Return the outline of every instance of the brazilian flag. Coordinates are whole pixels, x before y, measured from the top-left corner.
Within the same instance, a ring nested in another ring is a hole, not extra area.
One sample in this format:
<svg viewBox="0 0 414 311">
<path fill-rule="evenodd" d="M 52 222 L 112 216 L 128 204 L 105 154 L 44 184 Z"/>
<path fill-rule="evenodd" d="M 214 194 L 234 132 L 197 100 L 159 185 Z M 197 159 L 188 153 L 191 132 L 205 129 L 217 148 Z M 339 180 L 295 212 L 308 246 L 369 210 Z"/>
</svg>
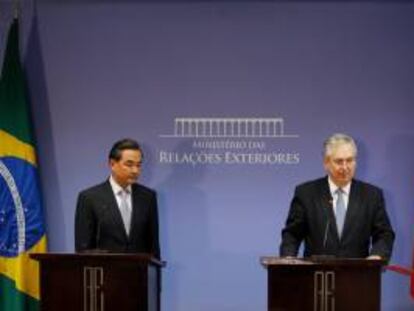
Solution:
<svg viewBox="0 0 414 311">
<path fill-rule="evenodd" d="M 6 50 L 0 78 L 0 311 L 39 310 L 39 268 L 37 263 L 28 256 L 33 252 L 46 252 L 46 245 L 45 227 L 44 225 L 34 144 L 31 132 L 30 112 L 28 106 L 23 70 L 20 61 L 18 20 L 14 19 L 8 34 Z"/>
</svg>

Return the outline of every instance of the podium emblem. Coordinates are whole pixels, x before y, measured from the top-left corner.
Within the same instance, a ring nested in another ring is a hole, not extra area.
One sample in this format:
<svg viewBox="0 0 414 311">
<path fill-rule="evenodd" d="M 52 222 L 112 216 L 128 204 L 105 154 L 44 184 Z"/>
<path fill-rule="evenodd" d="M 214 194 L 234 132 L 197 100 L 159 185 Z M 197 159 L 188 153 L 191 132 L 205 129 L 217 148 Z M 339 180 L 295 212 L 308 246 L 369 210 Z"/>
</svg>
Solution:
<svg viewBox="0 0 414 311">
<path fill-rule="evenodd" d="M 335 272 L 331 271 L 316 271 L 314 274 L 314 306 L 313 311 L 335 311 Z"/>
<path fill-rule="evenodd" d="M 102 267 L 89 267 L 85 266 L 83 269 L 83 304 L 84 306 L 83 311 L 104 311 L 104 293 L 103 289 L 104 281 L 104 271 Z"/>
</svg>

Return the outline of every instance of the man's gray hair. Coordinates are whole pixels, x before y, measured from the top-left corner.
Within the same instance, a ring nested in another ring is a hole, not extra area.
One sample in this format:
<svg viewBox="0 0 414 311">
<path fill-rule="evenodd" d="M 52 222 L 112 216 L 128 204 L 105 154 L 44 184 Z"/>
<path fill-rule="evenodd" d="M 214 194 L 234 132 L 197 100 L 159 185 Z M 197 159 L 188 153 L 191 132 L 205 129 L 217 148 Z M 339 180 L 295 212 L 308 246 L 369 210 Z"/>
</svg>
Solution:
<svg viewBox="0 0 414 311">
<path fill-rule="evenodd" d="M 324 148 L 324 156 L 328 156 L 331 155 L 333 151 L 337 146 L 345 144 L 349 144 L 354 150 L 354 154 L 356 158 L 357 154 L 357 148 L 356 144 L 354 140 L 351 136 L 341 133 L 335 133 L 326 139 L 323 146 Z"/>
</svg>

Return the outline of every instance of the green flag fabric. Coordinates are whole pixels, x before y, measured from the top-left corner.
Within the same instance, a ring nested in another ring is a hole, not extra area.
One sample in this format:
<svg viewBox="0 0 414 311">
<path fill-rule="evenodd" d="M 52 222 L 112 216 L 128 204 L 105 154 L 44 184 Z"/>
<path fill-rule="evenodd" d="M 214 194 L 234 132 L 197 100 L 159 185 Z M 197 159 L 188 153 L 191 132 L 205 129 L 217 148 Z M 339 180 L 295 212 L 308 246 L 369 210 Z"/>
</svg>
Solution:
<svg viewBox="0 0 414 311">
<path fill-rule="evenodd" d="M 26 93 L 25 78 L 20 60 L 18 19 L 14 19 L 10 28 L 7 40 L 7 44 L 0 79 L 0 311 L 39 310 L 39 268 L 37 263 L 29 257 L 30 253 L 46 252 L 46 238 L 38 175 L 30 114 Z"/>
</svg>

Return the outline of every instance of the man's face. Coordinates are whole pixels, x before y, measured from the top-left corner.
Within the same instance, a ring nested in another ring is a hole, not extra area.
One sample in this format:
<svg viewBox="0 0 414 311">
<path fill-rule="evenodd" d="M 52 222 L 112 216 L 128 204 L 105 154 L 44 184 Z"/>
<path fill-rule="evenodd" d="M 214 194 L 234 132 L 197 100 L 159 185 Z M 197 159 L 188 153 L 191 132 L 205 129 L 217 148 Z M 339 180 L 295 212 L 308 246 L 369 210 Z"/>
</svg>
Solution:
<svg viewBox="0 0 414 311">
<path fill-rule="evenodd" d="M 130 150 L 129 149 L 121 151 L 121 157 L 118 161 L 110 158 L 110 166 L 112 175 L 115 180 L 121 187 L 125 188 L 135 182 L 139 176 L 141 172 L 142 158 L 142 153 L 138 150 Z"/>
<path fill-rule="evenodd" d="M 329 155 L 325 156 L 324 161 L 324 165 L 325 169 L 332 180 L 338 187 L 342 187 L 346 185 L 351 181 L 354 176 L 356 168 L 356 158 L 355 151 L 351 144 L 345 144 L 340 144 L 334 147 Z"/>
</svg>

